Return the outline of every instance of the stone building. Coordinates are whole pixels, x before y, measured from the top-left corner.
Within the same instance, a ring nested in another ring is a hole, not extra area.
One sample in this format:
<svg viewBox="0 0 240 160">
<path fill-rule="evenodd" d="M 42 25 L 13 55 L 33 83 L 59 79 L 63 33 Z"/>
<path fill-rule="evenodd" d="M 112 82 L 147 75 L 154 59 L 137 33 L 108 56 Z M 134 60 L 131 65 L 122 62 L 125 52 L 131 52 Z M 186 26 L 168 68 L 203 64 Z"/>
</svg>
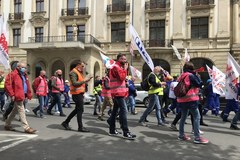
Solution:
<svg viewBox="0 0 240 160">
<path fill-rule="evenodd" d="M 155 65 L 160 65 L 171 73 L 179 73 L 181 66 L 179 61 L 171 48 L 171 44 L 178 48 L 179 52 L 184 56 L 184 49 L 187 48 L 193 63 L 198 68 L 207 64 L 210 66 L 214 65 L 223 71 L 225 71 L 227 59 L 227 53 L 230 52 L 238 60 L 240 56 L 239 0 L 94 0 L 1 0 L 0 12 L 8 22 L 8 31 L 9 53 L 11 61 L 26 61 L 29 67 L 30 76 L 32 79 L 38 75 L 41 69 L 45 69 L 49 76 L 58 68 L 62 69 L 65 77 L 67 80 L 69 71 L 75 60 L 80 59 L 84 61 L 88 64 L 86 70 L 89 74 L 102 76 L 104 70 L 99 53 L 101 51 L 111 58 L 115 59 L 118 52 L 126 53 L 130 63 L 139 70 L 143 72 L 143 78 L 150 70 L 136 49 L 133 56 L 129 53 L 130 41 L 129 26 L 130 22 L 135 28 L 144 43 L 147 52 L 152 58 Z M 208 78 L 207 71 L 200 74 L 205 81 Z M 92 83 L 89 88 L 92 90 Z"/>
</svg>

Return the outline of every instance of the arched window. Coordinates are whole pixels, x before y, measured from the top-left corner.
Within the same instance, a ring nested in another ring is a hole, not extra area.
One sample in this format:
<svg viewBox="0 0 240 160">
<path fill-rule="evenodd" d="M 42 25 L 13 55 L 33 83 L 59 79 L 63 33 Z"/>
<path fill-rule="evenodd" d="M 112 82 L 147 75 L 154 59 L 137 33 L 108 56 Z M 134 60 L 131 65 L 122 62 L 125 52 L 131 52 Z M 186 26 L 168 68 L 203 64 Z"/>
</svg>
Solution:
<svg viewBox="0 0 240 160">
<path fill-rule="evenodd" d="M 60 60 L 55 61 L 52 65 L 52 69 L 51 72 L 53 76 L 55 72 L 55 71 L 59 69 L 62 70 L 62 76 L 64 80 L 65 78 L 65 66 L 63 62 Z"/>
<path fill-rule="evenodd" d="M 170 73 L 170 64 L 166 61 L 162 59 L 153 59 L 153 62 L 154 66 L 160 66 L 164 69 Z M 151 71 L 151 70 L 147 64 L 145 62 L 143 66 L 142 77 L 143 75 L 142 79 L 144 79 L 146 76 L 147 78 L 147 76 Z"/>
<path fill-rule="evenodd" d="M 213 64 L 214 63 L 209 60 L 205 58 L 194 58 L 190 60 L 194 65 L 195 69 L 200 69 L 198 68 L 204 67 L 204 71 L 202 72 L 198 72 L 201 77 L 202 80 L 204 84 L 206 83 L 207 79 L 209 79 L 208 71 L 207 70 L 206 65 L 208 65 L 211 69 L 213 65 Z"/>
</svg>

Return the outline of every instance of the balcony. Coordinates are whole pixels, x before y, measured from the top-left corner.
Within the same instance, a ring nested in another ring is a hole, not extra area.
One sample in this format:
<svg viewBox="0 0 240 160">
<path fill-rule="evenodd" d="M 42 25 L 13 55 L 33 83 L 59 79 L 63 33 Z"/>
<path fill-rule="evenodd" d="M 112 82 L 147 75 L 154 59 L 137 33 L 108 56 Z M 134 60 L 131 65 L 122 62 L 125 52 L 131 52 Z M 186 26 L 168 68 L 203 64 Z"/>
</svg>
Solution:
<svg viewBox="0 0 240 160">
<path fill-rule="evenodd" d="M 155 47 L 171 47 L 171 44 L 173 44 L 172 40 L 146 40 L 145 42 L 144 40 L 144 45 L 146 48 Z"/>
<path fill-rule="evenodd" d="M 73 20 L 81 21 L 85 22 L 90 18 L 89 11 L 88 7 L 82 7 L 80 8 L 70 8 L 62 9 L 61 15 L 60 19 L 64 22 L 65 21 L 69 21 L 71 22 Z"/>
<path fill-rule="evenodd" d="M 156 1 L 152 2 L 154 1 L 149 1 L 145 3 L 145 10 L 153 10 L 160 9 L 164 10 L 168 8 L 169 10 L 170 6 L 170 0 L 165 0 L 163 1 L 162 1 L 158 2 L 160 1 L 154 2 Z"/>
<path fill-rule="evenodd" d="M 24 13 L 22 12 L 18 12 L 20 13 L 9 13 L 9 16 L 8 23 L 11 25 L 17 24 L 16 25 L 20 24 L 21 25 L 25 22 L 23 18 L 24 17 Z"/>
<path fill-rule="evenodd" d="M 195 9 L 201 8 L 199 9 L 204 8 L 212 8 L 214 6 L 215 2 L 214 0 L 187 0 L 187 7 L 188 9 L 191 8 L 189 9 L 194 8 L 192 9 L 197 8 Z"/>
<path fill-rule="evenodd" d="M 117 3 L 119 4 L 115 4 L 107 5 L 107 13 L 122 12 L 130 12 L 130 3 L 123 4 Z"/>
</svg>

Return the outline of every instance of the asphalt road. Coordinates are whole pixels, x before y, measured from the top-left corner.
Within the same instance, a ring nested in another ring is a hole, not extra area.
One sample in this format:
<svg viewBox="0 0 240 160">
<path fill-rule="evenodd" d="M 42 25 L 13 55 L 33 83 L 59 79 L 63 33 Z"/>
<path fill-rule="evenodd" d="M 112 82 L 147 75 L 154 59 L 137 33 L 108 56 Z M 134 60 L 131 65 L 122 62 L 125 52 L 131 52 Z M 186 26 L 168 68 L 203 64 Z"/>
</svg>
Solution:
<svg viewBox="0 0 240 160">
<path fill-rule="evenodd" d="M 85 112 L 83 117 L 85 126 L 92 132 L 86 133 L 77 132 L 77 123 L 75 117 L 70 124 L 74 131 L 67 131 L 62 128 L 60 124 L 65 118 L 57 115 L 51 116 L 47 114 L 45 119 L 36 118 L 32 112 L 27 113 L 27 119 L 31 127 L 38 130 L 37 135 L 30 135 L 24 134 L 20 123 L 17 119 L 13 122 L 13 126 L 17 129 L 17 132 L 4 131 L 4 122 L 0 121 L 0 160 L 11 160 L 15 159 L 20 160 L 91 160 L 146 160 L 193 160 L 200 160 L 204 159 L 215 160 L 240 160 L 240 131 L 229 130 L 230 123 L 223 123 L 220 118 L 210 115 L 205 117 L 205 122 L 211 126 L 205 127 L 201 126 L 201 130 L 205 132 L 204 137 L 209 139 L 210 143 L 206 145 L 193 144 L 193 141 L 185 142 L 177 140 L 178 132 L 172 131 L 167 126 L 161 127 L 157 126 L 157 122 L 154 113 L 148 116 L 150 127 L 145 127 L 141 126 L 137 123 L 144 109 L 143 107 L 137 107 L 138 115 L 128 115 L 129 129 L 138 136 L 135 141 L 126 140 L 121 137 L 112 137 L 108 136 L 108 126 L 105 121 L 98 121 L 96 116 L 92 116 L 93 110 L 93 105 L 85 105 Z M 188 118 L 186 126 L 186 130 L 187 134 L 191 135 L 191 128 L 190 121 Z M 27 105 L 29 109 L 33 109 L 35 105 L 33 101 Z M 69 114 L 72 109 L 64 108 L 64 113 Z M 167 120 L 172 122 L 174 115 L 170 114 Z M 119 128 L 119 123 L 116 124 Z"/>
</svg>

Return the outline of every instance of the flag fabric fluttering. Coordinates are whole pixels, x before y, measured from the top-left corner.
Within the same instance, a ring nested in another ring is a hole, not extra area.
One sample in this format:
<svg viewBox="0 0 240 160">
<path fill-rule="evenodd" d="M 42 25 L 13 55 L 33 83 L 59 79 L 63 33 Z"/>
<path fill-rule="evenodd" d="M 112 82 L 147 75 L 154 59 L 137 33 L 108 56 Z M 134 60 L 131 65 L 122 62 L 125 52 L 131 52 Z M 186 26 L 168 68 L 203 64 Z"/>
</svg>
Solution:
<svg viewBox="0 0 240 160">
<path fill-rule="evenodd" d="M 134 43 L 132 39 L 129 47 L 129 50 L 132 56 L 134 56 Z"/>
<path fill-rule="evenodd" d="M 153 72 L 154 66 L 153 62 L 151 58 L 145 49 L 143 44 L 138 34 L 132 25 L 131 23 L 129 26 L 129 31 L 132 37 L 133 43 L 134 45 L 138 50 L 144 60 L 148 65 Z"/>
<path fill-rule="evenodd" d="M 4 22 L 3 17 L 2 15 L 0 18 L 0 61 L 3 65 L 6 68 L 4 69 L 9 69 L 10 67 L 9 63 L 8 48 L 8 44 L 6 38 L 6 22 Z"/>
<path fill-rule="evenodd" d="M 138 77 L 141 81 L 142 77 L 142 73 L 134 67 L 132 66 L 130 66 L 131 75 L 134 77 Z"/>
<path fill-rule="evenodd" d="M 178 50 L 175 46 L 171 45 L 172 49 L 173 49 L 175 54 L 180 61 L 182 58 Z"/>
<path fill-rule="evenodd" d="M 104 65 L 105 65 L 106 68 L 110 69 L 114 66 L 116 62 L 103 54 L 103 53 L 100 52 L 101 57 Z"/>
<path fill-rule="evenodd" d="M 212 76 L 212 80 L 213 92 L 222 96 L 226 95 L 225 94 L 225 81 L 226 75 L 216 67 L 214 65 L 212 69 L 213 73 Z"/>
<path fill-rule="evenodd" d="M 233 57 L 229 54 L 228 57 L 226 73 L 226 90 L 225 95 L 226 99 L 234 99 L 238 100 L 237 98 L 238 92 L 238 88 L 237 86 L 238 82 L 238 78 L 240 74 L 240 68 L 239 66 Z"/>
<path fill-rule="evenodd" d="M 185 48 L 185 52 L 184 59 L 185 62 L 189 62 L 190 60 L 190 56 L 187 50 L 187 48 Z"/>
</svg>

